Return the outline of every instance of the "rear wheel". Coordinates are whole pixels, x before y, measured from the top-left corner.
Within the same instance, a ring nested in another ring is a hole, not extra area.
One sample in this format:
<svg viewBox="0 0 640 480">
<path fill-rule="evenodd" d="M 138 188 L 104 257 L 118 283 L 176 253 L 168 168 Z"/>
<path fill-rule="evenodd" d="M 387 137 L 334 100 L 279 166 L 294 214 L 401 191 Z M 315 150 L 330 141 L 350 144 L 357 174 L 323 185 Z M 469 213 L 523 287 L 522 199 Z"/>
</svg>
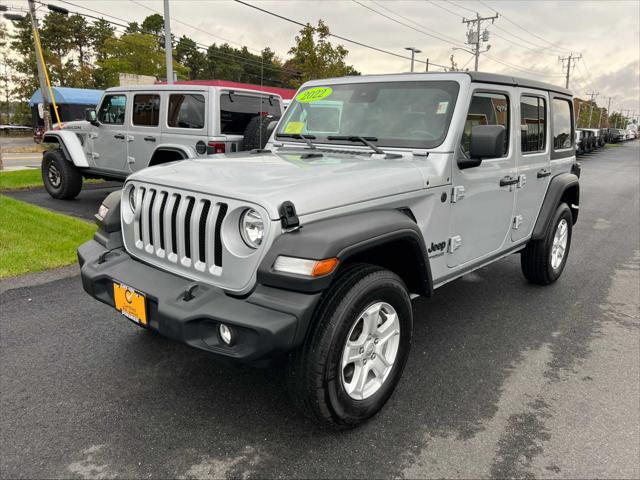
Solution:
<svg viewBox="0 0 640 480">
<path fill-rule="evenodd" d="M 43 182 L 46 190 L 53 198 L 60 199 L 73 199 L 79 194 L 82 188 L 82 176 L 76 167 L 69 161 L 65 159 L 64 155 L 60 149 L 46 151 L 43 157 L 41 168 Z"/>
<path fill-rule="evenodd" d="M 561 203 L 557 208 L 549 231 L 543 239 L 530 241 L 521 254 L 521 267 L 524 275 L 530 282 L 542 285 L 547 285 L 556 281 L 561 275 L 567 260 L 571 243 L 573 220 L 571 212 L 567 204 Z"/>
<path fill-rule="evenodd" d="M 289 364 L 288 380 L 293 399 L 305 414 L 322 424 L 339 429 L 355 427 L 373 416 L 382 408 L 393 392 L 400 378 L 409 353 L 412 331 L 412 310 L 407 288 L 398 276 L 387 270 L 375 266 L 360 264 L 348 268 L 334 283 L 323 299 L 314 316 L 312 329 L 304 345 L 292 355 Z"/>
</svg>

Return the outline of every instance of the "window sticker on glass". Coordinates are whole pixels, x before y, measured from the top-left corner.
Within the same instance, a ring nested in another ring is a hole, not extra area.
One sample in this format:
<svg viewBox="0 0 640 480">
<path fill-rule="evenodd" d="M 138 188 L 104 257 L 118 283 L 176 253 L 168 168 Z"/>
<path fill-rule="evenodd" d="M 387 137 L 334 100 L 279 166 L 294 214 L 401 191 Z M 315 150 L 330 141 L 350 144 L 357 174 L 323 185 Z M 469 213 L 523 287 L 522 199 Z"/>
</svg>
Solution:
<svg viewBox="0 0 640 480">
<path fill-rule="evenodd" d="M 300 134 L 305 126 L 305 122 L 290 122 L 285 126 L 284 133 L 287 134 Z"/>
<path fill-rule="evenodd" d="M 439 102 L 438 105 L 437 109 L 436 114 L 440 115 L 445 114 L 447 113 L 448 107 L 449 102 Z"/>
<path fill-rule="evenodd" d="M 317 101 L 325 98 L 332 94 L 332 90 L 330 87 L 315 87 L 304 91 L 298 94 L 295 98 L 300 103 L 309 103 Z"/>
</svg>

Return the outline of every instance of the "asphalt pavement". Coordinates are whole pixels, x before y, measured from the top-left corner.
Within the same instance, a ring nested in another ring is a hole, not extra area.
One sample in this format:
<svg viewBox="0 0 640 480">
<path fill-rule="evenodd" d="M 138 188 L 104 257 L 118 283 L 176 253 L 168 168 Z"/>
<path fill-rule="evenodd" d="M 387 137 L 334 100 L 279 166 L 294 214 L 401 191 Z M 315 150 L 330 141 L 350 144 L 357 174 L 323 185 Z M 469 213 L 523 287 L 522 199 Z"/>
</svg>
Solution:
<svg viewBox="0 0 640 480">
<path fill-rule="evenodd" d="M 105 197 L 110 193 L 122 188 L 122 183 L 116 182 L 86 183 L 85 181 L 82 191 L 75 199 L 67 200 L 61 200 L 52 198 L 43 187 L 19 190 L 6 191 L 1 194 L 48 209 L 87 220 L 92 221 L 100 206 Z"/>
<path fill-rule="evenodd" d="M 640 142 L 633 142 L 584 157 L 580 214 L 564 276 L 548 288 L 530 285 L 522 278 L 517 254 L 438 289 L 434 298 L 414 301 L 415 331 L 411 354 L 400 385 L 383 411 L 365 426 L 345 433 L 326 432 L 299 415 L 288 402 L 280 370 L 227 366 L 208 355 L 148 333 L 83 293 L 78 276 L 1 293 L 0 380 L 0 473 L 2 477 L 157 478 L 295 477 L 300 478 L 461 477 L 640 478 L 640 316 L 640 225 Z"/>
</svg>

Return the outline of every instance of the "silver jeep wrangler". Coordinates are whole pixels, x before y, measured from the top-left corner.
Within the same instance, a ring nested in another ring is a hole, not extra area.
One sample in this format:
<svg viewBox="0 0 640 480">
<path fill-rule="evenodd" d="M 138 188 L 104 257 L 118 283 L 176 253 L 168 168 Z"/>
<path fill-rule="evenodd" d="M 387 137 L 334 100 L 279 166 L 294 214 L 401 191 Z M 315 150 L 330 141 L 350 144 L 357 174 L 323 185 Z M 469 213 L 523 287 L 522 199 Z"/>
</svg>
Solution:
<svg viewBox="0 0 640 480">
<path fill-rule="evenodd" d="M 115 180 L 123 180 L 132 173 L 147 167 L 182 159 L 203 157 L 212 154 L 262 148 L 283 111 L 282 99 L 279 95 L 253 90 L 215 86 L 175 84 L 126 87 L 116 87 L 106 90 L 96 110 L 87 109 L 85 121 L 65 122 L 62 128 L 49 131 L 44 134 L 43 141 L 57 147 L 44 152 L 42 164 L 42 176 L 45 187 L 52 198 L 73 199 L 81 192 L 83 178 L 101 178 Z"/>
<path fill-rule="evenodd" d="M 83 284 L 88 294 L 114 307 L 135 324 L 226 359 L 261 364 L 283 357 L 293 398 L 310 417 L 338 429 L 358 425 L 380 410 L 396 387 L 409 354 L 413 323 L 411 299 L 418 295 L 431 296 L 438 287 L 508 255 L 519 253 L 524 276 L 533 283 L 547 285 L 556 281 L 565 268 L 578 211 L 580 169 L 575 159 L 572 93 L 557 86 L 505 76 L 480 73 L 426 73 L 339 78 L 304 83 L 264 149 L 159 165 L 132 174 L 121 191 L 107 196 L 96 217 L 99 228 L 94 239 L 78 248 Z"/>
</svg>

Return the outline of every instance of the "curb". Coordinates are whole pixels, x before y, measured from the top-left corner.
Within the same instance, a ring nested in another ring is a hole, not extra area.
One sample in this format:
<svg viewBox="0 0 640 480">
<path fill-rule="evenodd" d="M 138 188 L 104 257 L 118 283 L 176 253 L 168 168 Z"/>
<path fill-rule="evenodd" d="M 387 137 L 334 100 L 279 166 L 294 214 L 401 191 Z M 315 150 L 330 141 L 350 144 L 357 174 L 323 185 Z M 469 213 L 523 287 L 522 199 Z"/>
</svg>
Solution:
<svg viewBox="0 0 640 480">
<path fill-rule="evenodd" d="M 77 276 L 80 272 L 78 264 L 73 264 L 67 266 L 35 273 L 26 274 L 21 276 L 7 278 L 0 280 L 0 294 L 3 294 L 11 290 L 23 288 L 33 287 L 70 277 Z"/>
</svg>

